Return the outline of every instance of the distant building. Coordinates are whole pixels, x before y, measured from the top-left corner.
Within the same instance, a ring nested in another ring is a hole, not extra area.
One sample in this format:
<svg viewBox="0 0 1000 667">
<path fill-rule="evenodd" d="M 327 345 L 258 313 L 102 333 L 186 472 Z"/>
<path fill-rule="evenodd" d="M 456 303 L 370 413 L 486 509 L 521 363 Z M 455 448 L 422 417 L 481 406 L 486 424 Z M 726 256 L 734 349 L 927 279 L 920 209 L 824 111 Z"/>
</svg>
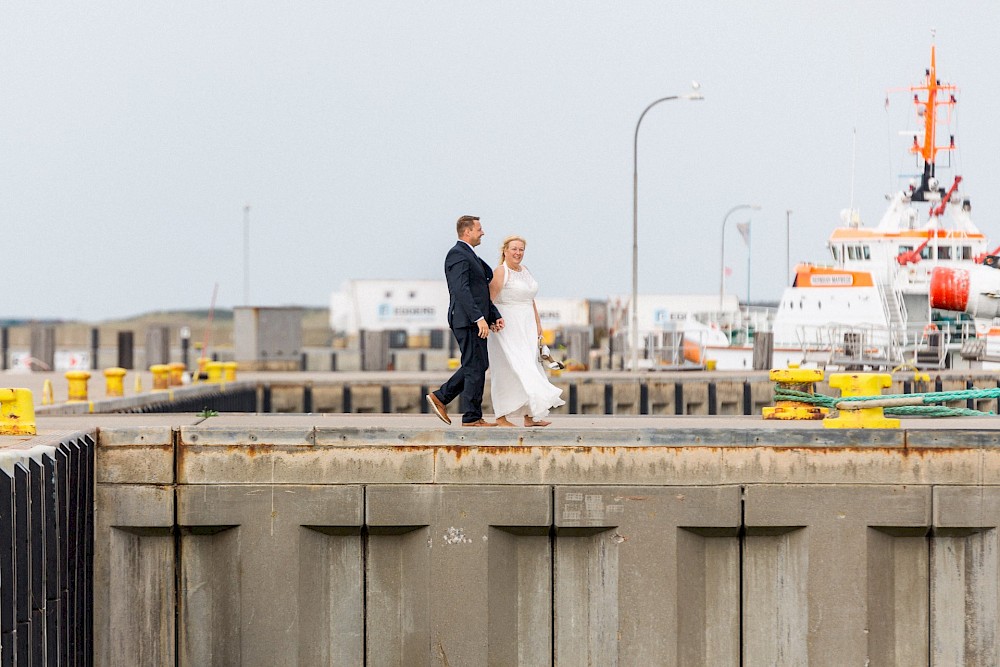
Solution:
<svg viewBox="0 0 1000 667">
<path fill-rule="evenodd" d="M 332 294 L 330 308 L 330 324 L 335 332 L 354 334 L 361 330 L 377 331 L 388 330 L 404 330 L 409 334 L 416 334 L 429 330 L 448 328 L 447 313 L 449 298 L 446 282 L 433 280 L 353 280 L 347 282 L 341 290 Z"/>
<path fill-rule="evenodd" d="M 449 299 L 446 281 L 440 280 L 350 280 L 330 296 L 330 325 L 338 333 L 355 334 L 359 331 L 405 330 L 407 334 L 414 335 L 437 329 L 447 329 L 447 311 Z M 728 295 L 721 299 L 716 295 L 639 295 L 639 328 L 642 333 L 671 329 L 672 323 L 692 317 L 701 321 L 727 324 L 739 322 L 740 310 L 737 296 Z M 626 330 L 630 323 L 627 297 L 605 300 L 546 297 L 538 297 L 536 303 L 543 328 L 547 330 L 576 329 L 590 327 L 596 332 L 603 332 L 609 329 Z"/>
</svg>

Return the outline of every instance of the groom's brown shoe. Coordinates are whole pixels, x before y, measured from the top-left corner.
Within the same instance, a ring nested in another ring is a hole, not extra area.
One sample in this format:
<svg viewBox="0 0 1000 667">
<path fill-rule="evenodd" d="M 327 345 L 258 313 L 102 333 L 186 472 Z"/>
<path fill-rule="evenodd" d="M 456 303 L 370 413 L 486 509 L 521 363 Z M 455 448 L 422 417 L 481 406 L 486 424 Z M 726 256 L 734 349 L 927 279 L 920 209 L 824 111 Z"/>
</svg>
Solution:
<svg viewBox="0 0 1000 667">
<path fill-rule="evenodd" d="M 426 398 L 431 408 L 436 416 L 448 425 L 451 425 L 451 420 L 447 413 L 446 406 L 432 393 L 428 393 Z"/>
<path fill-rule="evenodd" d="M 489 422 L 483 419 L 472 422 L 463 422 L 462 427 L 495 427 L 499 425 L 494 422 Z"/>
</svg>

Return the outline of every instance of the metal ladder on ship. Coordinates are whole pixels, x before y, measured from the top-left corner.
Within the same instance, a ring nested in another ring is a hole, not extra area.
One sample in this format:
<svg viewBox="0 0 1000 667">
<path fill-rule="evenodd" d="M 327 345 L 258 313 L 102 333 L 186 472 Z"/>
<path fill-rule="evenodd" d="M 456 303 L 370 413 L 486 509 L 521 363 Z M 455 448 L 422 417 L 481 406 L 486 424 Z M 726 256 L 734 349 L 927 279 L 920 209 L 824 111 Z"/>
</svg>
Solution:
<svg viewBox="0 0 1000 667">
<path fill-rule="evenodd" d="M 901 299 L 901 294 L 893 285 L 878 284 L 888 324 L 888 348 L 886 352 L 888 359 L 900 360 L 902 355 L 902 348 L 905 343 L 905 335 L 907 322 Z"/>
</svg>

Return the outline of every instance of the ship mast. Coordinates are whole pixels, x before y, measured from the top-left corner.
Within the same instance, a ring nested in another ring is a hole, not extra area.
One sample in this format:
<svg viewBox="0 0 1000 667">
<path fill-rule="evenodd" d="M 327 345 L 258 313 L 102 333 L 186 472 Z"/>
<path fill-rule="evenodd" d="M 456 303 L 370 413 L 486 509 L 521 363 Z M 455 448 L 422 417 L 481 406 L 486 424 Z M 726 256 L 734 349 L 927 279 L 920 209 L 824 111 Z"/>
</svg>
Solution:
<svg viewBox="0 0 1000 667">
<path fill-rule="evenodd" d="M 915 135 L 910 152 L 920 155 L 924 162 L 924 168 L 919 188 L 912 191 L 911 201 L 940 201 L 946 194 L 945 189 L 940 186 L 935 176 L 936 155 L 940 151 L 951 151 L 955 149 L 954 136 L 949 137 L 949 144 L 941 145 L 936 144 L 937 110 L 939 106 L 947 107 L 949 120 L 952 109 L 956 103 L 957 86 L 950 84 L 942 85 L 937 77 L 935 45 L 931 45 L 930 67 L 925 71 L 926 79 L 924 85 L 910 87 L 918 116 L 923 116 L 924 126 L 924 135 L 922 144 Z M 921 93 L 926 94 L 922 100 Z"/>
</svg>

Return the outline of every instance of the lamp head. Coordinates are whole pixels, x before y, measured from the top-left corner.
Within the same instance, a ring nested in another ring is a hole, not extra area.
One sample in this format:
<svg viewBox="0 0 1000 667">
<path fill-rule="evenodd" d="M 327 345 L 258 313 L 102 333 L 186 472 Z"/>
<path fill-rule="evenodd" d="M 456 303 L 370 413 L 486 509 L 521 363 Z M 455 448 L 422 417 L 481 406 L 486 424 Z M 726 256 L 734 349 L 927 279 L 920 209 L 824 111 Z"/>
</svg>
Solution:
<svg viewBox="0 0 1000 667">
<path fill-rule="evenodd" d="M 700 83 L 696 81 L 692 81 L 691 86 L 692 92 L 681 96 L 679 96 L 683 99 L 691 100 L 692 101 L 703 100 L 704 96 L 700 92 Z"/>
</svg>

